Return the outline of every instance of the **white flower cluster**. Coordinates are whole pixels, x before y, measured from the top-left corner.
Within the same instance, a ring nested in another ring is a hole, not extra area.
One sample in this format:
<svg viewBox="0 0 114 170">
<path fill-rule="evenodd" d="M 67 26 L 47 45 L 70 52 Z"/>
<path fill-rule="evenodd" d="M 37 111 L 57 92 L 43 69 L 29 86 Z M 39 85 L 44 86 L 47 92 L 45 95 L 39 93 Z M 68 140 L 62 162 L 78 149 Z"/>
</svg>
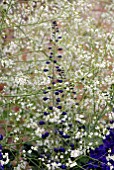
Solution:
<svg viewBox="0 0 114 170">
<path fill-rule="evenodd" d="M 15 170 L 25 170 L 26 168 L 27 162 L 22 160 L 21 160 L 16 168 L 15 166 L 14 169 Z M 30 169 L 29 168 L 29 170 L 30 170 Z"/>
<path fill-rule="evenodd" d="M 74 149 L 76 150 L 72 150 L 71 153 L 71 157 L 74 157 L 75 158 L 81 155 L 82 153 L 82 151 L 81 151 L 77 149 L 78 150 Z"/>
<path fill-rule="evenodd" d="M 13 78 L 14 80 L 13 81 L 13 85 L 16 87 L 27 85 L 30 85 L 31 83 L 28 78 L 27 76 L 23 75 L 23 73 L 19 72 L 21 73 L 19 73 Z"/>
<path fill-rule="evenodd" d="M 7 68 L 12 68 L 15 64 L 13 60 L 11 59 L 7 59 L 5 58 L 1 60 L 1 63 L 2 67 Z"/>
<path fill-rule="evenodd" d="M 107 157 L 106 158 L 108 162 L 107 164 L 110 166 L 110 170 L 113 170 L 114 167 L 112 163 L 110 163 L 112 162 L 108 160 L 110 160 L 114 161 L 114 155 L 110 155 L 111 149 L 109 149 L 108 152 L 109 153 Z"/>
<path fill-rule="evenodd" d="M 60 123 L 61 119 L 60 121 L 61 111 L 55 107 L 53 107 L 53 111 L 54 109 L 53 113 L 50 113 L 50 114 L 45 117 L 47 118 L 44 117 L 46 121 L 52 122 L 52 123 L 56 122 Z"/>
<path fill-rule="evenodd" d="M 6 154 L 2 154 L 2 155 L 5 160 L 6 161 L 0 160 L 1 165 L 7 165 L 9 162 L 10 161 L 8 153 L 4 153 Z"/>
</svg>

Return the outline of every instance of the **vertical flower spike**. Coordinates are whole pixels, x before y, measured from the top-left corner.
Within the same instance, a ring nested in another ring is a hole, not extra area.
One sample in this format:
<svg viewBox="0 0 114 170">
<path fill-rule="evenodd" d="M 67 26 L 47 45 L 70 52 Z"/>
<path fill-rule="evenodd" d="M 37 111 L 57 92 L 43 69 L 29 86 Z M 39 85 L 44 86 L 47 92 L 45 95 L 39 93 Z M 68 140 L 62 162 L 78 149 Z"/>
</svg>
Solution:
<svg viewBox="0 0 114 170">
<path fill-rule="evenodd" d="M 63 169 L 67 169 L 67 167 L 68 159 L 65 163 L 61 161 L 61 158 L 67 159 L 65 158 L 68 149 L 69 150 L 70 150 L 75 149 L 75 145 L 73 145 L 72 149 L 71 148 L 70 144 L 73 142 L 70 133 L 70 130 L 72 134 L 72 126 L 71 122 L 67 123 L 67 121 L 69 117 L 69 109 L 70 108 L 66 109 L 67 107 L 66 103 L 67 93 L 66 89 L 68 88 L 69 89 L 68 93 L 72 95 L 72 90 L 74 93 L 74 89 L 72 85 L 68 81 L 66 84 L 66 78 L 64 69 L 61 63 L 63 63 L 61 61 L 63 58 L 63 53 L 64 49 L 61 46 L 59 42 L 61 41 L 62 37 L 60 34 L 59 26 L 57 21 L 53 21 L 51 29 L 52 29 L 52 36 L 50 40 L 48 48 L 48 52 L 49 52 L 47 61 L 45 62 L 46 66 L 43 71 L 48 73 L 46 73 L 47 78 L 51 81 L 45 90 L 42 98 L 44 103 L 45 103 L 45 107 L 44 105 L 45 110 L 43 113 L 43 117 L 44 118 L 39 121 L 40 128 L 44 127 L 41 137 L 43 141 L 43 143 L 47 142 L 48 143 L 52 143 L 51 147 L 51 152 L 54 151 L 54 153 L 52 153 L 52 156 L 49 165 L 52 169 L 52 166 L 57 165 L 57 167 Z M 53 140 L 54 137 L 54 142 Z"/>
</svg>

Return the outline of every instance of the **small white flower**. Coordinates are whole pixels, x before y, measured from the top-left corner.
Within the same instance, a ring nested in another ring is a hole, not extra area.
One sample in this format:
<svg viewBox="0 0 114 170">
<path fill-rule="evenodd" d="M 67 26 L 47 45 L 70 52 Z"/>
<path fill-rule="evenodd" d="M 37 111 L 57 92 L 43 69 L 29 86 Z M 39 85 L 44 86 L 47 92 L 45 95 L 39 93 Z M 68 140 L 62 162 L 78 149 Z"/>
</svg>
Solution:
<svg viewBox="0 0 114 170">
<path fill-rule="evenodd" d="M 78 163 L 74 162 L 71 164 L 70 165 L 71 168 L 77 165 L 77 164 Z"/>
<path fill-rule="evenodd" d="M 76 150 L 71 151 L 71 157 L 74 157 L 75 158 L 82 154 L 83 153 L 79 150 L 74 149 Z"/>
<path fill-rule="evenodd" d="M 32 152 L 32 150 L 28 150 L 28 153 L 31 154 Z"/>
</svg>

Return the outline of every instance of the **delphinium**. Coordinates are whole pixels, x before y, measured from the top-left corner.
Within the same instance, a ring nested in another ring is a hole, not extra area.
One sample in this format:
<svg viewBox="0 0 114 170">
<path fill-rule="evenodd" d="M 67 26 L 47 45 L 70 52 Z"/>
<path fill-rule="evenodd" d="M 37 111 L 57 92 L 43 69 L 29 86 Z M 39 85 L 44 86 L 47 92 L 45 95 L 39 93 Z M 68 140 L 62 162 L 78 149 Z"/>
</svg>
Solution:
<svg viewBox="0 0 114 170">
<path fill-rule="evenodd" d="M 43 93 L 41 99 L 41 107 L 37 111 L 38 113 L 36 119 L 31 118 L 31 125 L 29 122 L 29 126 L 33 127 L 34 123 L 34 130 L 33 137 L 37 144 L 27 143 L 24 144 L 22 152 L 24 157 L 24 159 L 28 161 L 30 166 L 34 166 L 42 168 L 53 169 L 64 169 L 72 167 L 77 165 L 75 161 L 74 162 L 75 158 L 83 154 L 82 141 L 81 141 L 84 136 L 84 128 L 85 130 L 84 122 L 85 124 L 84 116 L 78 113 L 76 115 L 78 104 L 75 100 L 76 100 L 76 93 L 73 85 L 70 81 L 66 79 L 64 70 L 59 61 L 63 58 L 64 52 L 63 48 L 60 46 L 62 37 L 60 34 L 59 25 L 59 21 L 52 21 L 52 35 L 49 41 L 48 48 L 49 53 L 47 57 L 49 59 L 45 63 L 43 70 L 46 75 L 50 80 L 46 86 L 44 86 Z M 28 126 L 25 122 L 25 127 Z"/>
<path fill-rule="evenodd" d="M 66 79 L 64 70 L 61 66 L 60 61 L 64 56 L 64 52 L 63 48 L 58 45 L 62 38 L 63 37 L 57 34 L 60 34 L 59 26 L 57 21 L 52 21 L 52 36 L 49 43 L 48 49 L 49 53 L 47 57 L 49 59 L 45 63 L 43 70 L 46 75 L 50 80 L 43 90 L 43 94 L 41 99 L 43 104 L 41 108 L 38 111 L 38 120 L 31 121 L 31 128 L 34 124 L 35 135 L 39 137 L 36 141 L 37 145 L 32 147 L 32 144 L 25 144 L 23 148 L 23 152 L 24 156 L 27 160 L 31 166 L 40 166 L 41 168 L 56 169 L 64 169 L 73 168 L 81 169 L 84 163 L 88 162 L 88 155 L 86 155 L 86 151 L 96 146 L 100 142 L 102 141 L 102 137 L 106 134 L 106 129 L 102 123 L 102 120 L 96 123 L 102 124 L 100 129 L 99 125 L 95 127 L 94 126 L 96 122 L 96 117 L 93 118 L 93 130 L 85 120 L 87 119 L 86 115 L 82 114 L 81 115 L 80 102 L 76 102 L 77 98 L 77 94 L 78 90 L 73 88 L 76 86 L 69 80 Z M 98 136 L 98 139 L 95 143 L 96 136 Z M 101 132 L 104 127 L 104 133 Z M 36 157 L 36 161 L 34 160 Z M 37 122 L 37 124 L 34 123 Z M 31 161 L 28 160 L 31 159 Z"/>
<path fill-rule="evenodd" d="M 79 139 L 78 139 L 80 133 L 75 136 L 76 135 L 77 134 L 72 134 L 73 132 L 72 115 L 71 111 L 75 110 L 76 108 L 76 104 L 74 100 L 70 97 L 70 93 L 75 96 L 76 93 L 72 85 L 68 82 L 64 76 L 64 68 L 63 70 L 60 64 L 59 66 L 59 61 L 63 56 L 64 52 L 62 48 L 58 46 L 60 41 L 62 37 L 61 36 L 57 36 L 59 32 L 58 23 L 57 21 L 53 21 L 52 24 L 52 39 L 50 39 L 50 46 L 47 48 L 50 50 L 50 54 L 49 59 L 51 65 L 52 71 L 51 84 L 48 88 L 52 94 L 52 101 L 48 108 L 49 109 L 47 115 L 45 114 L 46 118 L 44 119 L 49 122 L 50 125 L 52 125 L 51 133 L 47 132 L 46 133 L 47 136 L 41 136 L 44 138 L 48 137 L 49 134 L 52 137 L 48 140 L 53 143 L 52 144 L 53 147 L 49 146 L 52 150 L 52 154 L 49 161 L 48 161 L 46 166 L 50 169 L 56 169 L 58 168 L 65 169 L 69 167 L 72 163 L 72 166 L 76 165 L 76 163 L 73 163 L 70 159 L 70 157 L 75 157 L 75 155 L 78 156 L 81 154 L 81 149 L 74 149 L 80 146 L 75 146 Z M 79 125 L 80 129 L 80 130 L 84 128 L 80 118 L 79 117 L 79 121 L 77 121 L 77 125 Z M 75 144 L 75 137 L 77 137 L 77 142 Z M 48 98 L 44 97 L 43 99 L 44 101 Z M 77 126 L 75 130 L 79 128 Z M 48 60 L 46 63 L 49 64 Z M 77 118 L 78 120 L 78 116 L 77 114 Z M 43 70 L 46 71 L 48 70 Z M 80 136 L 81 137 L 84 135 Z"/>
<path fill-rule="evenodd" d="M 49 52 L 49 59 L 45 62 L 46 66 L 43 71 L 47 74 L 50 79 L 51 80 L 49 85 L 43 92 L 44 94 L 42 99 L 44 104 L 44 111 L 42 116 L 41 114 L 41 119 L 38 123 L 40 127 L 44 126 L 44 128 L 42 128 L 42 133 L 41 137 L 43 141 L 43 143 L 41 143 L 42 150 L 44 150 L 42 154 L 41 160 L 43 164 L 47 166 L 48 169 L 52 168 L 56 168 L 62 166 L 60 162 L 59 161 L 59 156 L 57 156 L 57 153 L 61 153 L 64 154 L 65 150 L 64 146 L 62 146 L 61 139 L 58 138 L 63 137 L 63 138 L 67 138 L 71 137 L 67 134 L 64 134 L 63 130 L 64 126 L 65 119 L 67 112 L 62 110 L 63 104 L 61 105 L 62 100 L 63 102 L 64 94 L 64 89 L 62 85 L 61 85 L 65 79 L 64 75 L 64 71 L 62 67 L 60 66 L 59 61 L 62 57 L 62 55 L 63 49 L 57 45 L 56 45 L 58 41 L 60 41 L 62 37 L 56 35 L 59 34 L 59 30 L 58 26 L 57 21 L 53 21 L 52 24 L 52 37 L 49 44 L 48 48 Z M 47 151 L 46 153 L 46 147 L 47 148 L 48 153 Z M 67 165 L 63 165 L 64 168 Z M 48 159 L 50 160 L 48 162 L 47 158 Z M 45 127 L 47 128 L 45 131 Z M 48 147 L 45 145 L 49 145 Z M 50 151 L 48 151 L 49 148 Z M 43 162 L 44 159 L 44 164 Z"/>
</svg>

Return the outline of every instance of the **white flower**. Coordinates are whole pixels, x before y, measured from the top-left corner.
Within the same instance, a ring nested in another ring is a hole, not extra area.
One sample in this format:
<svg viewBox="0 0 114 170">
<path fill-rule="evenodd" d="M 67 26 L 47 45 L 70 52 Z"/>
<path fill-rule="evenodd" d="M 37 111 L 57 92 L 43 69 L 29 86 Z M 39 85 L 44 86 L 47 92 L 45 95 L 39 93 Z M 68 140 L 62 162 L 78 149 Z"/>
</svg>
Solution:
<svg viewBox="0 0 114 170">
<path fill-rule="evenodd" d="M 52 170 L 55 170 L 56 167 L 57 169 L 58 165 L 56 162 L 52 162 L 54 163 L 51 163 L 52 167 Z"/>
<path fill-rule="evenodd" d="M 14 61 L 10 59 L 2 59 L 1 61 L 1 65 L 6 68 L 12 68 L 13 64 L 14 66 Z"/>
<path fill-rule="evenodd" d="M 1 163 L 3 165 L 9 164 L 7 163 L 10 161 L 8 157 L 8 153 L 5 153 L 3 156 L 4 159 L 5 157 L 5 161 L 1 160 L 0 164 Z"/>
<path fill-rule="evenodd" d="M 77 165 L 77 164 L 78 163 L 74 162 L 71 164 L 70 165 L 71 168 Z"/>
<path fill-rule="evenodd" d="M 79 150 L 74 149 L 76 150 L 71 151 L 71 157 L 74 157 L 75 158 L 82 154 L 83 153 Z"/>
</svg>

